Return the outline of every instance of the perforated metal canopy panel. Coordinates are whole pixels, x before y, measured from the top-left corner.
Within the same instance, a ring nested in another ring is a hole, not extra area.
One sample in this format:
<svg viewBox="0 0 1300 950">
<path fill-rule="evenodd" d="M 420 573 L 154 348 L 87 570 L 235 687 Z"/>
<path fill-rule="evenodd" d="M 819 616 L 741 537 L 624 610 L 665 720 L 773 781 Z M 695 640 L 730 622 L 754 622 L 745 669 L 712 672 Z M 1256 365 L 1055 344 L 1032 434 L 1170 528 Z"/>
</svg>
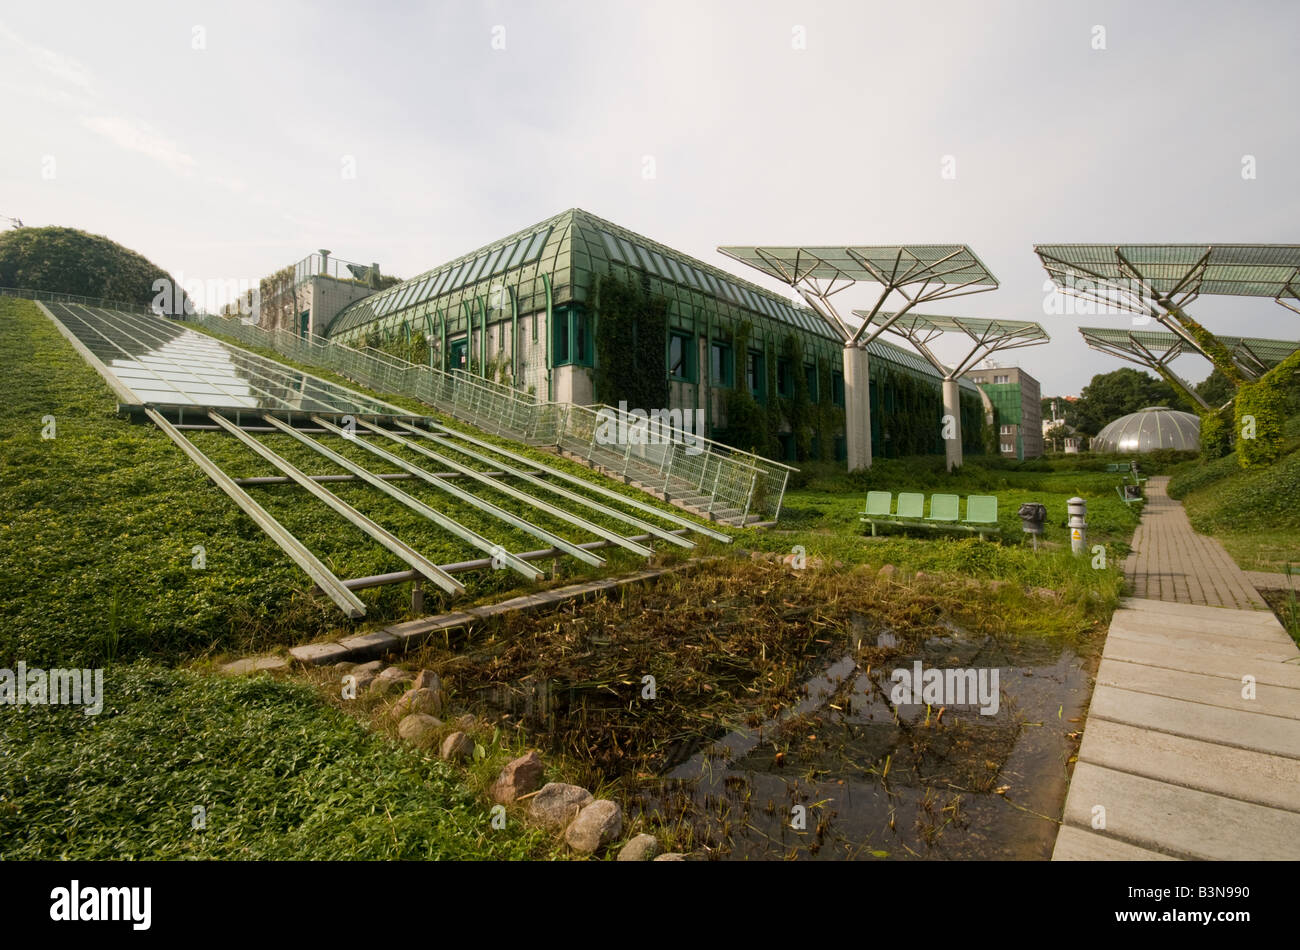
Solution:
<svg viewBox="0 0 1300 950">
<path fill-rule="evenodd" d="M 832 246 L 719 246 L 720 252 L 786 283 L 795 284 L 808 279 L 836 282 L 873 282 L 891 286 L 930 282 L 948 285 L 997 286 L 997 280 L 967 245 L 939 244 L 932 245 Z"/>
<path fill-rule="evenodd" d="M 1264 244 L 1042 244 L 1034 248 L 1056 285 L 1065 288 L 1081 281 L 1095 280 L 1117 285 L 1136 280 L 1160 296 L 1194 292 L 1198 293 L 1300 299 L 1300 245 Z"/>
<path fill-rule="evenodd" d="M 1186 345 L 1186 341 L 1172 332 L 1107 328 L 1080 327 L 1079 332 L 1089 344 L 1143 355 L 1163 353 Z M 1233 356 L 1261 366 L 1275 365 L 1300 348 L 1300 341 L 1290 341 L 1217 335 L 1217 339 Z"/>
<path fill-rule="evenodd" d="M 893 328 L 900 332 L 904 331 L 937 334 L 945 332 L 963 332 L 973 340 L 1000 341 L 1022 345 L 1049 341 L 1048 335 L 1038 322 L 1004 320 L 998 319 L 917 314 L 909 312 L 893 321 Z M 855 309 L 854 314 L 865 319 L 871 315 L 869 311 Z M 886 319 L 895 317 L 893 313 L 878 313 L 875 317 Z"/>
<path fill-rule="evenodd" d="M 48 304 L 48 308 L 60 322 L 140 403 L 147 405 L 282 410 L 410 417 L 409 412 L 180 326 L 166 318 L 66 304 Z"/>
</svg>

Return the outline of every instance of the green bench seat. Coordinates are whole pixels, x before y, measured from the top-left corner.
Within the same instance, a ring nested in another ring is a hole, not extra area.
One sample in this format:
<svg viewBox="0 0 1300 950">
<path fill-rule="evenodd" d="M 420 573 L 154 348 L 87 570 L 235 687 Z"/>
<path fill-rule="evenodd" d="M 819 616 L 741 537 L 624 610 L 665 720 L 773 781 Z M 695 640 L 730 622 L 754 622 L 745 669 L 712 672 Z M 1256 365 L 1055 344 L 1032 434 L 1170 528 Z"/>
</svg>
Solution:
<svg viewBox="0 0 1300 950">
<path fill-rule="evenodd" d="M 942 530 L 978 533 L 982 538 L 991 533 L 997 533 L 997 496 L 969 495 L 966 502 L 966 517 L 964 521 L 959 519 L 961 496 L 939 492 L 930 497 L 929 516 L 925 515 L 925 493 L 909 492 L 899 493 L 895 510 L 891 513 L 892 493 L 883 491 L 869 491 L 860 521 L 870 523 L 872 536 L 877 535 L 877 525 L 890 525 L 902 527 L 925 527 Z"/>
</svg>

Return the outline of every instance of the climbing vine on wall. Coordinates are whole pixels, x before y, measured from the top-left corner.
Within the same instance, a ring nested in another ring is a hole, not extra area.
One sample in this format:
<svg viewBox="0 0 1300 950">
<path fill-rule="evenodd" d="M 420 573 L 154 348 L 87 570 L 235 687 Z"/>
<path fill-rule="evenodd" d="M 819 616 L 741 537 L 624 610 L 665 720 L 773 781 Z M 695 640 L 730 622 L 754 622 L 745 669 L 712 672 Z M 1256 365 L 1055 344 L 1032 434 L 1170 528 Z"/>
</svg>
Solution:
<svg viewBox="0 0 1300 950">
<path fill-rule="evenodd" d="M 625 281 L 611 275 L 602 275 L 596 283 L 591 300 L 595 323 L 595 342 L 594 393 L 597 401 L 613 405 L 624 399 L 630 407 L 648 409 L 668 407 L 668 388 L 665 346 L 668 322 L 666 297 L 651 294 L 640 284 Z"/>
</svg>

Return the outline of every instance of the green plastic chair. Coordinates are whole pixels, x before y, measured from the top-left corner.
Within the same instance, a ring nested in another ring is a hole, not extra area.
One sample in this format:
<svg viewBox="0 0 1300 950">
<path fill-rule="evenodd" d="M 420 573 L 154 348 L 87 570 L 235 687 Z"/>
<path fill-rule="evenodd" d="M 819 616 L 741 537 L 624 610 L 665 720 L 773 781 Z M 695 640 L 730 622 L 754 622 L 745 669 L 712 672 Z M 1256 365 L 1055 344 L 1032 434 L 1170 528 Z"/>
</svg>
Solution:
<svg viewBox="0 0 1300 950">
<path fill-rule="evenodd" d="M 923 518 L 924 502 L 924 494 L 907 492 L 898 494 L 896 516 L 901 519 L 914 519 L 919 520 Z"/>
<path fill-rule="evenodd" d="M 936 494 L 931 496 L 930 505 L 930 514 L 927 520 L 947 522 L 957 522 L 959 515 L 959 496 L 954 494 Z"/>
<path fill-rule="evenodd" d="M 1105 470 L 1109 473 L 1116 473 L 1121 471 L 1121 466 L 1117 463 L 1108 463 Z"/>
<path fill-rule="evenodd" d="M 892 493 L 884 491 L 869 491 L 867 495 L 866 504 L 863 514 L 869 517 L 882 517 L 889 516 L 892 503 Z"/>
<path fill-rule="evenodd" d="M 994 524 L 998 521 L 997 510 L 997 496 L 986 496 L 974 495 L 967 498 L 967 513 L 966 522 L 973 524 Z"/>
</svg>

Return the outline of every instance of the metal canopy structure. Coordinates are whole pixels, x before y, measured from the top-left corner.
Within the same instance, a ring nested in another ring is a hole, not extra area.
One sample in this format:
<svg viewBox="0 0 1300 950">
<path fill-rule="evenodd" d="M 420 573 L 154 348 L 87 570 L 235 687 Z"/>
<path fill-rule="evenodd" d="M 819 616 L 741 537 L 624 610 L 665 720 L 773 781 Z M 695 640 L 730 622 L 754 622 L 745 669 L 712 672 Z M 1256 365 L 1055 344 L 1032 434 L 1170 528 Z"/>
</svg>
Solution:
<svg viewBox="0 0 1300 950">
<path fill-rule="evenodd" d="M 1090 347 L 1153 370 L 1206 410 L 1214 409 L 1191 386 L 1170 368 L 1172 361 L 1187 353 L 1203 355 L 1199 349 L 1189 345 L 1183 337 L 1170 332 L 1105 328 L 1080 327 L 1079 332 Z M 1257 338 L 1219 336 L 1218 340 L 1227 350 L 1236 364 L 1255 376 L 1261 375 L 1300 348 L 1300 343 Z"/>
<path fill-rule="evenodd" d="M 904 338 L 924 356 L 945 380 L 958 378 L 977 363 L 997 352 L 1047 343 L 1050 339 L 1046 331 L 1037 322 L 933 315 L 881 313 L 874 315 L 888 325 L 891 332 Z M 931 345 L 944 334 L 956 332 L 965 334 L 973 344 L 960 360 L 949 366 L 934 354 Z M 855 310 L 853 314 L 867 320 L 872 316 L 868 311 Z"/>
<path fill-rule="evenodd" d="M 557 469 L 373 398 L 176 325 L 160 317 L 71 304 L 43 304 L 46 314 L 115 392 L 121 405 L 155 424 L 292 559 L 351 619 L 365 616 L 365 605 L 353 591 L 386 583 L 413 582 L 413 603 L 422 606 L 424 581 L 453 597 L 466 589 L 452 574 L 473 569 L 506 567 L 532 582 L 544 576 L 530 561 L 568 556 L 595 567 L 606 563 L 594 550 L 616 546 L 643 558 L 653 556 L 652 541 L 660 539 L 687 549 L 695 547 L 690 532 L 729 542 L 730 536 L 654 505 L 624 496 L 590 479 Z M 343 580 L 248 493 L 245 485 L 283 483 L 282 478 L 299 487 L 405 563 L 408 571 Z M 341 478 L 362 483 L 427 519 L 435 527 L 488 557 L 439 566 L 322 482 Z M 277 477 L 235 480 L 186 436 L 188 428 L 226 433 L 281 474 Z M 513 553 L 501 540 L 473 531 L 454 517 L 458 510 L 474 512 L 479 521 L 537 538 L 545 548 Z M 261 440 L 265 436 L 287 436 L 335 469 L 326 475 L 309 474 Z M 395 476 L 437 491 L 436 504 L 395 486 Z M 373 471 L 345 454 L 352 445 L 386 464 L 387 471 Z M 626 536 L 606 526 L 617 521 L 639 533 Z M 559 497 L 548 501 L 520 484 Z M 438 471 L 429 471 L 415 459 L 436 462 Z"/>
<path fill-rule="evenodd" d="M 864 338 L 870 323 L 854 329 L 840 316 L 829 299 L 852 285 L 865 282 L 879 284 L 882 289 L 872 314 L 879 311 L 891 293 L 898 292 L 907 303 L 898 313 L 904 313 L 919 303 L 996 289 L 997 281 L 968 245 L 886 245 L 878 246 L 826 246 L 822 247 L 722 246 L 718 251 L 784 282 L 798 291 L 840 333 L 846 344 L 867 344 L 888 326 L 880 326 Z"/>
<path fill-rule="evenodd" d="M 1061 291 L 1108 308 L 1152 317 L 1212 362 L 1234 382 L 1258 378 L 1259 372 L 1239 363 L 1217 345 L 1215 339 L 1185 313 L 1186 306 L 1203 294 L 1269 298 L 1290 310 L 1300 313 L 1293 301 L 1300 302 L 1300 245 L 1184 244 L 1036 244 L 1035 250 L 1052 280 Z"/>
<path fill-rule="evenodd" d="M 816 246 L 721 246 L 718 251 L 792 286 L 844 341 L 843 362 L 846 402 L 847 468 L 870 467 L 872 460 L 868 346 L 919 304 L 997 289 L 998 281 L 968 245 L 960 244 L 906 245 Z M 873 283 L 881 287 L 873 307 L 853 312 L 864 321 L 854 328 L 837 310 L 831 298 L 858 283 Z M 960 406 L 956 381 L 943 382 L 945 408 Z M 902 299 L 902 307 L 883 315 L 884 304 L 896 292 Z M 951 440 L 947 439 L 949 468 L 954 464 Z M 960 462 L 960 437 L 958 433 L 956 457 Z M 959 407 L 950 410 L 959 419 Z M 935 363 L 931 353 L 925 357 Z"/>
<path fill-rule="evenodd" d="M 853 313 L 864 320 L 864 328 L 877 319 L 882 327 L 905 339 L 930 362 L 943 378 L 943 398 L 947 431 L 945 435 L 946 460 L 949 471 L 963 462 L 959 388 L 957 380 L 973 366 L 997 352 L 1046 343 L 1050 337 L 1037 322 L 981 318 L 875 312 L 857 310 Z M 933 351 L 932 345 L 945 334 L 963 333 L 971 344 L 960 359 L 950 365 L 943 362 Z"/>
</svg>

